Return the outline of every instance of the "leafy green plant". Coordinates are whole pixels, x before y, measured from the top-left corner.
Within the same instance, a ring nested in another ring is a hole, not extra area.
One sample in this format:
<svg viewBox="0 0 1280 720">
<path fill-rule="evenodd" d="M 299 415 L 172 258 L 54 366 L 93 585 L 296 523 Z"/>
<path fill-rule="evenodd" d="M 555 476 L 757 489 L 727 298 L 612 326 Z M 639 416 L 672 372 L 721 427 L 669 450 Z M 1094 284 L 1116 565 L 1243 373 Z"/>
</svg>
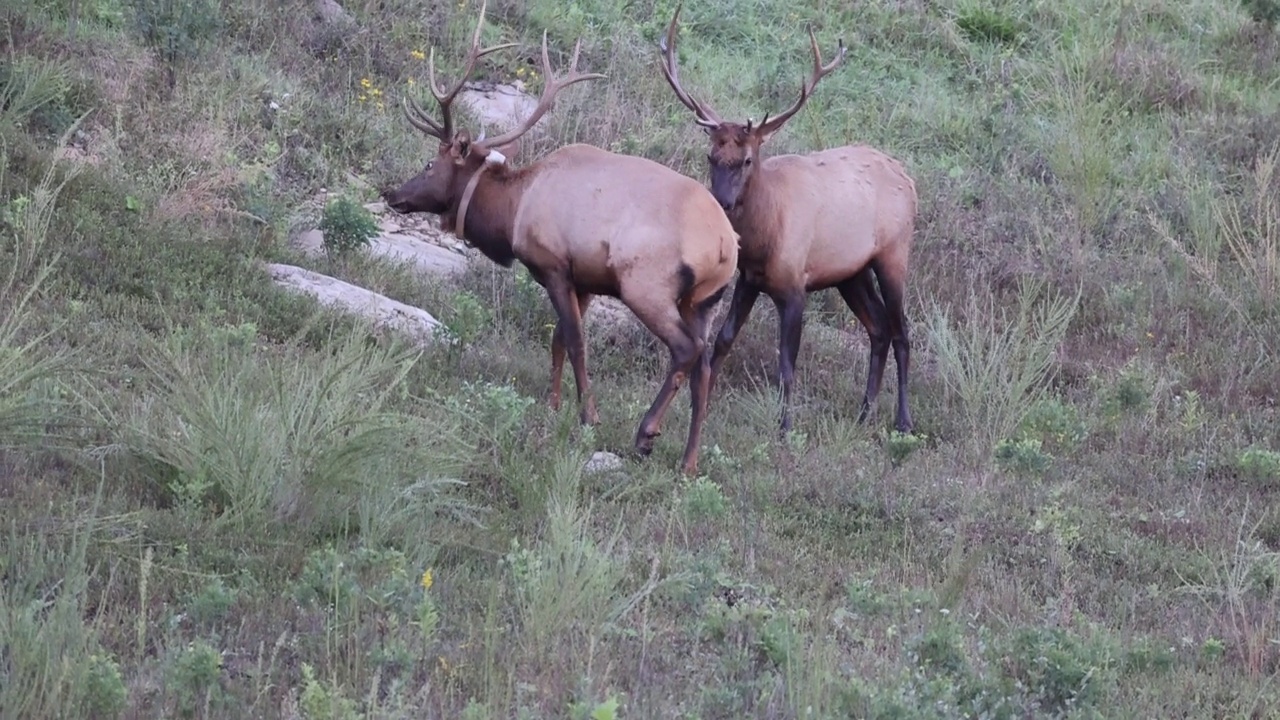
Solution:
<svg viewBox="0 0 1280 720">
<path fill-rule="evenodd" d="M 714 521 L 723 518 L 727 513 L 727 506 L 725 497 L 719 485 L 704 477 L 698 477 L 691 482 L 686 489 L 681 501 L 685 515 L 692 519 L 705 519 Z"/>
<path fill-rule="evenodd" d="M 1239 454 L 1236 464 L 1237 470 L 1243 478 L 1261 487 L 1273 488 L 1280 487 L 1280 452 L 1270 450 L 1262 448 L 1251 447 L 1244 450 Z"/>
<path fill-rule="evenodd" d="M 358 704 L 343 694 L 340 688 L 317 678 L 313 667 L 308 663 L 302 663 L 303 688 L 299 696 L 299 709 L 306 720 L 358 720 L 364 716 L 358 710 Z"/>
<path fill-rule="evenodd" d="M 1041 440 L 1037 438 L 1004 439 L 998 442 L 994 450 L 994 459 L 1000 464 L 1012 470 L 1032 475 L 1043 473 L 1050 465 L 1053 458 L 1041 449 Z"/>
<path fill-rule="evenodd" d="M 165 65 L 167 86 L 171 91 L 176 85 L 180 64 L 195 58 L 216 38 L 221 27 L 220 5 L 212 0 L 128 0 L 132 10 L 134 25 L 147 44 L 153 47 Z"/>
<path fill-rule="evenodd" d="M 911 433 L 902 433 L 895 430 L 889 430 L 885 435 L 885 447 L 888 452 L 891 462 L 894 466 L 898 466 L 927 443 L 927 438 L 922 435 Z"/>
<path fill-rule="evenodd" d="M 204 640 L 195 640 L 175 652 L 168 666 L 167 677 L 171 689 L 175 694 L 179 710 L 186 716 L 194 715 L 203 708 L 208 708 L 223 699 L 218 682 L 223 670 L 222 652 Z"/>
<path fill-rule="evenodd" d="M 127 700 L 127 689 L 121 674 L 119 665 L 113 657 L 103 652 L 89 654 L 85 682 L 85 706 L 91 716 L 97 718 L 117 718 L 125 708 Z"/>
<path fill-rule="evenodd" d="M 1276 0 L 1240 0 L 1240 4 L 1246 11 L 1252 21 L 1264 27 L 1271 31 L 1280 20 L 1280 3 Z"/>
<path fill-rule="evenodd" d="M 464 347 L 468 346 L 493 323 L 493 313 L 476 295 L 464 289 L 454 295 L 449 312 L 444 320 L 444 327 L 450 336 Z"/>
<path fill-rule="evenodd" d="M 378 225 L 371 212 L 346 196 L 341 196 L 326 204 L 319 227 L 323 235 L 323 247 L 331 262 L 344 260 L 352 254 L 364 249 L 379 232 Z"/>
</svg>

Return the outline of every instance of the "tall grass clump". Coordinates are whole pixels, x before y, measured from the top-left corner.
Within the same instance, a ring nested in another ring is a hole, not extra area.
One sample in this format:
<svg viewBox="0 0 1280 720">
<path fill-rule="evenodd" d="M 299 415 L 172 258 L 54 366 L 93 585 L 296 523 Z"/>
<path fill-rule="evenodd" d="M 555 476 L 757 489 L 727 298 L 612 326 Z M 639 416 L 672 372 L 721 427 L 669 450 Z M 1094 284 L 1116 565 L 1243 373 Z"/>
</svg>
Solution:
<svg viewBox="0 0 1280 720">
<path fill-rule="evenodd" d="M 958 432 L 968 437 L 975 459 L 985 463 L 1000 440 L 1010 439 L 1031 410 L 1044 397 L 1056 350 L 1064 338 L 1078 307 L 1080 292 L 1072 298 L 1056 294 L 1039 303 L 1046 283 L 1042 280 L 1024 280 L 1019 286 L 1016 309 L 1011 313 L 1003 308 L 997 308 L 993 296 L 981 297 L 971 290 L 964 311 L 964 322 L 954 323 L 943 309 L 934 307 L 927 320 L 927 333 L 950 401 L 956 405 L 963 420 Z"/>
<path fill-rule="evenodd" d="M 259 348 L 255 342 L 256 327 L 199 328 L 177 331 L 159 343 L 144 360 L 152 375 L 149 385 L 154 398 L 127 410 L 122 419 L 127 441 L 139 454 L 173 470 L 169 486 L 178 504 L 201 514 L 210 513 L 218 524 L 242 529 L 274 520 L 309 517 L 315 522 L 347 524 L 369 494 L 390 494 L 412 504 L 439 497 L 447 480 L 465 462 L 467 443 L 460 435 L 458 418 L 442 407 L 417 416 L 392 408 L 405 390 L 403 380 L 419 356 L 414 349 L 371 347 L 359 333 L 337 339 L 329 353 L 315 354 L 294 346 Z M 369 522 L 383 522 L 379 513 L 359 512 Z"/>
<path fill-rule="evenodd" d="M 1121 198 L 1116 182 L 1119 158 L 1124 157 L 1122 136 L 1122 110 L 1090 70 L 1098 60 L 1097 51 L 1076 45 L 1057 53 L 1055 66 L 1059 69 L 1051 75 L 1041 101 L 1034 106 L 1049 121 L 1045 126 L 1048 160 L 1054 174 L 1059 180 L 1081 236 L 1100 232 L 1119 207 Z"/>
<path fill-rule="evenodd" d="M 52 388 L 69 363 L 66 351 L 50 351 L 46 343 L 58 326 L 37 318 L 36 300 L 55 269 L 58 256 L 48 245 L 49 228 L 59 196 L 67 184 L 84 169 L 79 163 L 71 162 L 59 180 L 59 163 L 50 164 L 41 180 L 30 192 L 8 199 L 0 210 L 0 257 L 8 267 L 0 281 L 0 448 L 45 438 L 49 426 L 62 409 Z M 7 168 L 9 158 L 7 147 L 0 147 L 0 168 Z M 7 178 L 0 176 L 0 188 Z M 44 326 L 35 330 L 37 322 Z"/>
<path fill-rule="evenodd" d="M 87 519 L 69 521 L 63 530 L 55 529 L 42 533 L 30 533 L 11 525 L 4 529 L 5 556 L 0 565 L 5 582 L 0 582 L 0 679 L 0 719 L 71 717 L 115 718 L 124 708 L 127 693 L 116 660 L 101 647 L 89 607 L 88 591 L 91 573 L 85 556 L 96 525 L 97 501 L 82 511 Z M 50 529 L 60 523 L 49 521 Z"/>
<path fill-rule="evenodd" d="M 7 60 L 0 68 L 0 131 L 22 127 L 42 109 L 63 99 L 70 89 L 70 65 L 64 61 L 48 61 L 23 56 Z"/>
<path fill-rule="evenodd" d="M 1280 331 L 1280 178 L 1276 173 L 1280 157 L 1279 143 L 1273 143 L 1270 151 L 1259 155 L 1251 172 L 1246 176 L 1242 193 L 1236 194 L 1210 189 L 1202 194 L 1210 211 L 1210 218 L 1196 225 L 1192 233 L 1176 233 L 1166 220 L 1153 212 L 1147 216 L 1156 232 L 1186 263 L 1192 272 L 1207 284 L 1216 297 L 1239 318 L 1270 356 L 1276 349 L 1276 336 Z"/>
</svg>

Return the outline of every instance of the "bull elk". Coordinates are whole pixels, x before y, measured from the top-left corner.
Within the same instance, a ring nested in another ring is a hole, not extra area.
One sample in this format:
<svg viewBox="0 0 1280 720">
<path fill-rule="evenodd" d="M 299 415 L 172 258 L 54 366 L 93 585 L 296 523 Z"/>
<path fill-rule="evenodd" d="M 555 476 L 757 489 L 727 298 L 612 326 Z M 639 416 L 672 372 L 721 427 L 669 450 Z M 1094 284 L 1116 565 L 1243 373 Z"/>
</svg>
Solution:
<svg viewBox="0 0 1280 720">
<path fill-rule="evenodd" d="M 579 39 L 566 76 L 556 78 L 549 62 L 545 32 L 541 49 L 545 87 L 537 106 L 518 126 L 496 137 L 472 139 L 467 130 L 454 130 L 450 106 L 480 57 L 511 45 L 480 49 L 478 41 L 485 14 L 483 2 L 472 46 L 457 84 L 445 92 L 436 84 L 433 55 L 428 64 L 431 91 L 440 106 L 440 121 L 433 119 L 411 98 L 403 108 L 411 125 L 439 141 L 438 152 L 419 174 L 381 196 L 398 213 L 427 212 L 441 216 L 442 224 L 500 266 L 509 267 L 518 259 L 547 293 L 558 318 L 551 341 L 550 405 L 558 410 L 566 349 L 575 375 L 581 423 L 596 424 L 599 416 L 587 373 L 582 320 L 594 295 L 618 297 L 670 351 L 670 368 L 659 391 L 636 431 L 635 448 L 641 456 L 649 455 L 670 401 L 688 378 L 693 410 L 681 469 L 696 474 L 700 436 L 707 409 L 709 392 L 708 313 L 727 290 L 737 262 L 738 236 L 708 190 L 701 183 L 648 159 L 612 153 L 586 144 L 569 144 L 522 168 L 512 168 L 501 151 L 519 140 L 553 105 L 557 93 L 572 84 L 605 76 L 577 71 Z"/>
<path fill-rule="evenodd" d="M 710 106 L 693 98 L 681 85 L 674 53 L 680 5 L 659 45 L 663 55 L 662 71 L 679 100 L 695 114 L 697 123 L 709 136 L 710 189 L 740 235 L 739 277 L 711 358 L 710 387 L 761 292 L 772 298 L 779 315 L 779 380 L 783 396 L 781 430 L 790 430 L 790 400 L 807 294 L 835 287 L 868 333 L 870 348 L 868 378 L 858 420 L 863 423 L 876 400 L 891 343 L 898 371 L 896 430 L 910 432 L 912 424 L 907 401 L 910 344 L 903 302 L 917 205 L 914 181 L 896 159 L 865 145 L 842 146 L 805 154 L 786 154 L 761 158 L 761 146 L 804 106 L 819 81 L 839 65 L 846 51 L 842 40 L 832 62 L 825 65 L 811 28 L 809 33 L 814 60 L 812 74 L 801 86 L 798 101 L 779 115 L 744 124 L 722 120 Z"/>
</svg>

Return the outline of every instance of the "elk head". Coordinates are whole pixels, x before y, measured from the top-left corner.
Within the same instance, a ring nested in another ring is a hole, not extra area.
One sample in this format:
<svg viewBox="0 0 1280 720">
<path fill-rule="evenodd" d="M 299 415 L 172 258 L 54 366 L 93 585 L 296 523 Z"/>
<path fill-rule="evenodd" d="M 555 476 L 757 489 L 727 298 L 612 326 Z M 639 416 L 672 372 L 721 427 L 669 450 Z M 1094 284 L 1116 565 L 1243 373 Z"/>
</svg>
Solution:
<svg viewBox="0 0 1280 720">
<path fill-rule="evenodd" d="M 542 53 L 544 90 L 538 105 L 518 126 L 496 137 L 486 138 L 483 131 L 475 140 L 467 130 L 455 131 L 451 110 L 452 104 L 482 56 L 517 45 L 509 43 L 481 49 L 479 43 L 486 3 L 482 3 L 473 41 L 462 72 L 455 85 L 447 91 L 441 90 L 435 78 L 433 47 L 428 60 L 430 89 L 440 107 L 440 121 L 431 118 L 414 99 L 407 97 L 403 109 L 410 124 L 429 136 L 439 140 L 437 154 L 418 174 L 395 189 L 384 190 L 381 195 L 389 207 L 399 213 L 420 212 L 447 215 L 455 213 L 463 199 L 467 186 L 486 164 L 503 165 L 507 159 L 502 149 L 511 152 L 519 138 L 535 125 L 542 116 L 553 107 L 556 93 L 577 82 L 606 77 L 595 73 L 579 73 L 576 68 L 581 40 L 575 46 L 569 73 L 561 78 L 554 77 L 548 55 L 546 32 L 543 38 Z"/>
<path fill-rule="evenodd" d="M 681 102 L 696 114 L 695 121 L 709 134 L 710 146 L 708 157 L 711 192 L 725 211 L 733 211 L 740 207 L 759 160 L 760 147 L 803 107 L 818 82 L 837 67 L 847 51 L 841 39 L 835 59 L 824 65 L 812 27 L 809 32 L 814 61 L 812 75 L 801 86 L 799 97 L 791 107 L 771 119 L 767 114 L 758 126 L 750 119 L 744 124 L 722 120 L 710 106 L 695 99 L 683 89 L 679 80 L 675 51 L 678 18 L 683 7 L 679 4 L 664 36 L 658 43 L 664 55 L 662 69 L 668 82 Z"/>
</svg>

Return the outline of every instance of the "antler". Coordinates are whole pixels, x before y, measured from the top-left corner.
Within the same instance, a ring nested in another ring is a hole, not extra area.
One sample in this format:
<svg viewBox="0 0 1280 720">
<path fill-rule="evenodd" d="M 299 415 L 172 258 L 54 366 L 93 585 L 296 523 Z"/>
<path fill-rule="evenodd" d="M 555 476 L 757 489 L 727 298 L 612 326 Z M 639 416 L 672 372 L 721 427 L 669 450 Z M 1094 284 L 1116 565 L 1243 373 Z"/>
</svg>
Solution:
<svg viewBox="0 0 1280 720">
<path fill-rule="evenodd" d="M 487 1 L 481 3 L 479 17 L 469 52 L 462 72 L 455 85 L 446 92 L 439 89 L 434 70 L 434 47 L 431 48 L 428 63 L 429 78 L 431 91 L 441 108 L 441 121 L 437 122 L 429 116 L 413 98 L 407 96 L 404 111 L 409 122 L 424 133 L 447 142 L 452 139 L 453 131 L 451 108 L 452 103 L 474 69 L 478 59 L 496 51 L 516 46 L 518 43 L 508 43 L 494 46 L 481 50 L 479 44 Z"/>
<path fill-rule="evenodd" d="M 846 51 L 842 38 L 839 41 L 836 56 L 829 64 L 823 65 L 821 54 L 811 26 L 808 30 L 811 42 L 811 47 L 814 57 L 814 66 L 810 79 L 802 84 L 800 95 L 792 107 L 770 120 L 767 113 L 758 130 L 766 136 L 775 132 L 793 116 L 806 102 L 811 95 L 817 83 L 836 68 L 844 58 Z"/>
<path fill-rule="evenodd" d="M 662 66 L 665 77 L 677 96 L 696 116 L 696 123 L 704 127 L 713 128 L 721 124 L 721 119 L 710 107 L 696 100 L 682 88 L 678 78 L 678 69 L 674 54 L 678 20 L 682 7 L 682 1 L 678 5 L 668 28 L 666 35 L 659 39 L 659 47 L 663 52 L 665 61 Z"/>
<path fill-rule="evenodd" d="M 485 146 L 490 148 L 502 146 L 515 140 L 532 128 L 544 114 L 554 106 L 555 96 L 566 87 L 578 82 L 607 77 L 599 73 L 579 73 L 576 67 L 579 55 L 581 39 L 576 43 L 570 65 L 569 73 L 561 78 L 554 78 L 548 54 L 546 30 L 544 30 L 542 53 L 544 90 L 538 104 L 520 125 L 486 141 Z"/>
</svg>

